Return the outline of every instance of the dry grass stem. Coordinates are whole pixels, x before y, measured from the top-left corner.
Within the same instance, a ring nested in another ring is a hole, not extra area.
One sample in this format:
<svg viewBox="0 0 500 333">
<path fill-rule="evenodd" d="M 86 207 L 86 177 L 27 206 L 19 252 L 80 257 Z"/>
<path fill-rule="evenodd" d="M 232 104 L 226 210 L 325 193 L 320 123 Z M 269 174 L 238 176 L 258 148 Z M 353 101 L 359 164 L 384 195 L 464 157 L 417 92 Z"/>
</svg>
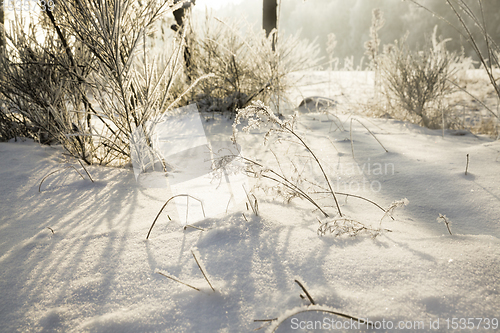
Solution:
<svg viewBox="0 0 500 333">
<path fill-rule="evenodd" d="M 191 288 L 198 291 L 202 291 L 201 290 L 193 286 L 183 282 L 171 276 L 165 274 L 161 272 L 156 272 L 159 274 L 172 280 L 182 284 Z"/>
<path fill-rule="evenodd" d="M 80 159 L 77 159 L 77 160 L 82 167 L 85 171 L 91 181 L 94 183 L 94 181 L 90 174 L 86 168 L 81 162 Z"/>
<path fill-rule="evenodd" d="M 343 195 L 347 197 L 352 197 L 364 200 L 374 205 L 385 213 L 388 211 L 373 201 L 364 197 L 357 195 L 347 193 L 339 192 L 337 190 L 336 194 L 339 195 Z M 313 192 L 319 194 L 325 194 L 330 192 L 323 191 L 319 191 L 317 192 Z M 391 215 L 391 219 L 395 220 L 394 219 Z"/>
<path fill-rule="evenodd" d="M 39 192 L 41 192 L 41 187 L 43 182 L 51 175 L 58 172 L 68 170 L 66 169 L 72 168 L 80 175 L 82 179 L 86 179 L 84 177 L 74 166 L 70 165 L 68 166 L 64 167 L 66 168 L 58 169 L 56 170 L 51 172 L 45 176 L 44 176 L 39 185 Z"/>
<path fill-rule="evenodd" d="M 201 264 L 197 258 L 194 250 L 191 250 L 192 254 L 197 264 L 205 279 L 213 291 L 214 292 L 216 291 L 210 282 Z"/>
<path fill-rule="evenodd" d="M 258 216 L 258 202 L 256 198 L 252 193 L 250 194 L 247 191 L 244 185 L 242 185 L 249 203 L 255 216 Z M 252 196 L 254 200 L 252 201 L 250 197 L 250 195 L 252 195 Z M 247 208 L 248 210 L 248 205 Z"/>
<path fill-rule="evenodd" d="M 196 229 L 201 231 L 205 231 L 205 229 L 191 225 L 190 226 L 189 224 L 185 226 L 184 229 L 185 231 L 188 227 L 191 228 Z"/>
<path fill-rule="evenodd" d="M 446 216 L 446 215 L 439 214 L 439 217 L 437 219 L 438 223 L 442 221 L 444 222 L 450 235 L 452 235 L 451 228 L 450 229 L 451 222 Z"/>
<path fill-rule="evenodd" d="M 190 195 L 186 194 L 178 194 L 168 199 L 162 207 L 156 217 L 151 226 L 147 235 L 146 239 L 148 239 L 153 228 L 155 224 L 162 212 L 165 208 L 170 202 L 172 200 L 178 197 L 187 197 L 196 200 L 201 203 L 201 204 L 203 215 L 205 218 L 205 213 L 203 203 L 201 200 L 194 197 Z M 169 220 L 171 220 L 169 216 Z"/>
<path fill-rule="evenodd" d="M 350 123 L 350 134 L 351 148 L 353 159 L 355 158 L 354 153 L 353 143 L 352 134 L 352 124 L 353 120 L 357 121 L 359 123 L 370 133 L 386 152 L 388 152 L 388 151 L 378 139 L 371 130 L 366 127 L 362 122 L 355 118 L 351 118 Z"/>
<path fill-rule="evenodd" d="M 466 176 L 468 172 L 469 160 L 469 154 L 467 154 L 466 157 L 466 165 L 465 174 Z"/>
</svg>

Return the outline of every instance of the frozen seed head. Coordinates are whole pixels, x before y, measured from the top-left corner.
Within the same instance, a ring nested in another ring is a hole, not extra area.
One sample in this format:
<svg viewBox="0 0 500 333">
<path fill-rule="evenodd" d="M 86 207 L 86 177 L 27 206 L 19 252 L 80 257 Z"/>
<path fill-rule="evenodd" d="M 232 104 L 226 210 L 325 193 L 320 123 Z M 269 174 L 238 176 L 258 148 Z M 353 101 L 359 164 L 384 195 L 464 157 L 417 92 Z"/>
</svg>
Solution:
<svg viewBox="0 0 500 333">
<path fill-rule="evenodd" d="M 237 126 L 240 124 L 242 119 L 247 119 L 247 125 L 242 128 L 242 131 L 247 133 L 251 130 L 260 128 L 261 124 L 271 123 L 281 126 L 283 125 L 282 121 L 272 112 L 268 106 L 264 105 L 264 103 L 260 101 L 253 101 L 252 104 L 242 109 L 239 109 L 235 120 L 233 124 L 233 132 L 232 141 L 236 143 L 236 139 L 238 132 Z"/>
<path fill-rule="evenodd" d="M 439 217 L 436 219 L 438 223 L 442 222 L 443 220 L 446 224 L 450 224 L 452 223 L 446 216 L 446 215 L 439 214 Z"/>
<path fill-rule="evenodd" d="M 409 204 L 409 200 L 406 198 L 403 199 L 394 201 L 391 205 L 392 206 L 396 207 L 400 207 L 405 206 Z"/>
</svg>

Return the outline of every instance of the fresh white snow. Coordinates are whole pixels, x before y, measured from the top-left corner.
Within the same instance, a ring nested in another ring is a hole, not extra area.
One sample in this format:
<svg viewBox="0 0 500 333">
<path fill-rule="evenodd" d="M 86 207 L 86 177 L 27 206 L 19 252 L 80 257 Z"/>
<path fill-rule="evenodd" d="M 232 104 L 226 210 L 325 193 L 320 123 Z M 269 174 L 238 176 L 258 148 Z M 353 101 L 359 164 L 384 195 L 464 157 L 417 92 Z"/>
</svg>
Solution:
<svg viewBox="0 0 500 333">
<path fill-rule="evenodd" d="M 304 293 L 294 280 L 301 281 L 317 304 L 313 309 L 327 309 L 380 323 L 403 323 L 408 327 L 423 322 L 425 331 L 448 331 L 453 318 L 484 318 L 475 331 L 486 331 L 486 317 L 492 329 L 500 318 L 500 141 L 461 132 L 430 130 L 396 120 L 368 118 L 353 114 L 340 99 L 336 118 L 317 112 L 303 112 L 298 117 L 297 131 L 303 134 L 312 150 L 320 155 L 335 190 L 364 196 L 387 209 L 394 200 L 409 199 L 409 204 L 394 211 L 394 220 L 383 218 L 382 227 L 389 230 L 374 238 L 364 234 L 353 237 L 318 236 L 317 231 L 321 216 L 308 201 L 297 198 L 287 205 L 258 189 L 254 193 L 258 201 L 259 216 L 255 216 L 242 200 L 226 212 L 227 201 L 219 203 L 225 208 L 193 225 L 206 230 L 182 227 L 183 220 L 174 205 L 167 207 L 158 220 L 147 241 L 146 234 L 163 204 L 173 195 L 169 187 L 148 187 L 136 181 L 132 168 L 87 167 L 95 182 L 81 178 L 72 168 L 49 176 L 38 190 L 42 177 L 71 163 L 88 178 L 77 162 L 67 157 L 61 147 L 50 147 L 27 141 L 0 143 L 0 318 L 0 332 L 248 332 L 263 326 L 262 331 L 275 329 L 272 323 L 253 321 L 291 316 L 278 327 L 277 332 L 299 331 L 297 326 L 348 319 L 320 312 L 293 313 L 308 308 L 309 301 L 298 296 Z M 377 228 L 384 213 L 366 201 L 338 195 L 343 212 L 360 222 Z M 223 116 L 202 115 L 204 130 L 209 141 L 229 141 L 232 122 Z M 273 163 L 260 134 L 242 136 L 241 144 L 246 156 Z M 356 118 L 372 131 L 388 151 L 387 153 L 359 122 L 353 121 L 354 160 L 352 156 L 349 127 L 351 118 Z M 276 144 L 271 147 L 277 156 L 288 156 L 289 144 Z M 332 198 L 326 195 L 318 199 L 332 213 L 336 213 Z M 193 258 L 193 249 L 215 291 L 211 289 Z M 444 224 L 436 222 L 440 213 L 452 222 L 450 236 Z M 305 92 L 306 96 L 336 97 L 317 90 Z M 202 290 L 197 291 L 163 276 L 160 272 Z M 467 153 L 471 157 L 467 176 L 465 172 Z M 341 121 L 345 130 L 338 129 Z"/>
</svg>

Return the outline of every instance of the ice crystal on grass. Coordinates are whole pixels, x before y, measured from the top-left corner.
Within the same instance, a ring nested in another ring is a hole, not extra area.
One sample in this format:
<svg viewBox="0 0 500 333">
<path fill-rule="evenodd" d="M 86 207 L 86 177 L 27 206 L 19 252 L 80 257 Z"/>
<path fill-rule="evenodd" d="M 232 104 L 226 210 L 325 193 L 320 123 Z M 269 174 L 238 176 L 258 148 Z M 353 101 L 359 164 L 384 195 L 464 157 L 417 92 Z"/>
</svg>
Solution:
<svg viewBox="0 0 500 333">
<path fill-rule="evenodd" d="M 409 200 L 405 198 L 404 199 L 393 201 L 381 219 L 378 228 L 371 227 L 351 218 L 345 216 L 341 217 L 337 216 L 333 218 L 328 218 L 324 221 L 320 221 L 320 226 L 317 231 L 318 234 L 322 236 L 328 233 L 332 234 L 336 237 L 346 235 L 350 237 L 354 237 L 361 233 L 366 233 L 370 235 L 374 238 L 380 235 L 384 231 L 390 231 L 392 230 L 382 228 L 382 222 L 385 217 L 393 218 L 392 215 L 396 208 L 405 206 L 409 204 Z"/>
<path fill-rule="evenodd" d="M 354 237 L 363 232 L 369 234 L 374 238 L 380 234 L 382 230 L 372 228 L 360 222 L 350 218 L 346 217 L 337 217 L 328 219 L 324 222 L 320 222 L 320 226 L 317 231 L 318 235 L 324 236 L 328 233 L 336 237 L 346 235 L 350 237 Z"/>
<path fill-rule="evenodd" d="M 301 137 L 295 130 L 295 126 L 296 118 L 293 116 L 284 122 L 272 112 L 271 109 L 259 101 L 255 101 L 249 106 L 238 111 L 238 114 L 233 125 L 233 132 L 232 141 L 236 142 L 238 132 L 237 127 L 241 123 L 241 119 L 247 119 L 248 125 L 242 128 L 243 132 L 247 132 L 254 128 L 260 128 L 261 125 L 271 126 L 264 136 L 264 142 L 268 141 L 270 137 L 274 134 L 275 142 L 279 143 L 285 140 L 299 145 L 303 147 L 315 161 L 324 178 L 329 190 L 335 202 L 339 215 L 343 216 L 334 191 L 330 181 L 318 157 L 310 148 L 306 142 L 305 138 Z M 264 177 L 281 185 L 294 192 L 299 196 L 309 201 L 321 211 L 326 218 L 328 215 L 304 190 L 298 186 L 297 182 L 285 175 L 282 169 L 280 173 L 272 169 L 267 170 L 270 174 L 259 173 L 259 177 Z M 246 161 L 259 167 L 264 171 L 264 167 L 259 163 L 246 159 Z M 279 159 L 275 154 L 278 165 L 280 164 Z"/>
<path fill-rule="evenodd" d="M 284 124 L 262 101 L 253 101 L 252 104 L 243 109 L 239 109 L 235 120 L 233 124 L 233 132 L 232 141 L 235 142 L 238 134 L 238 130 L 237 126 L 241 124 L 241 119 L 247 119 L 247 125 L 240 130 L 247 133 L 254 129 L 259 129 L 261 126 L 261 124 L 276 124 L 283 128 Z M 266 134 L 266 141 L 272 130 L 272 129 Z"/>
<path fill-rule="evenodd" d="M 391 217 L 392 219 L 392 215 L 394 211 L 396 208 L 405 206 L 409 204 L 409 200 L 406 198 L 403 199 L 394 201 L 393 201 L 382 218 L 381 217 L 380 223 L 386 217 Z"/>
</svg>

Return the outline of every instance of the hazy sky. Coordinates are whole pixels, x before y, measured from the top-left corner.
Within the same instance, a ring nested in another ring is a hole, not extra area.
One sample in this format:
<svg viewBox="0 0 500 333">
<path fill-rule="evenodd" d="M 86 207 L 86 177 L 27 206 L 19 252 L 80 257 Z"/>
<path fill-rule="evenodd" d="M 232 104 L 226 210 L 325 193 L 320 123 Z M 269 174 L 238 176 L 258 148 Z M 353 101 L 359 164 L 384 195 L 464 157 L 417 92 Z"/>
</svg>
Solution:
<svg viewBox="0 0 500 333">
<path fill-rule="evenodd" d="M 410 45 L 420 48 L 425 44 L 425 39 L 430 36 L 435 25 L 439 26 L 437 34 L 453 40 L 448 43 L 449 48 L 458 52 L 464 47 L 466 55 L 474 55 L 473 51 L 464 40 L 457 34 L 455 30 L 427 12 L 413 5 L 409 1 L 391 0 L 285 0 L 281 2 L 280 19 L 280 30 L 282 34 L 291 34 L 301 30 L 301 37 L 311 41 L 316 40 L 324 57 L 326 54 L 327 34 L 335 33 L 338 43 L 334 54 L 341 60 L 352 55 L 359 61 L 364 54 L 364 44 L 369 38 L 369 32 L 372 16 L 372 9 L 378 8 L 382 10 L 385 20 L 385 26 L 378 32 L 383 44 L 393 43 L 396 39 L 400 39 L 406 32 L 410 32 L 408 40 Z M 241 19 L 258 28 L 262 26 L 262 0 L 197 0 L 193 13 L 194 18 L 203 20 L 205 16 L 204 12 L 205 8 L 211 10 L 213 15 L 222 19 Z M 500 0 L 483 0 L 486 9 L 485 14 L 489 32 L 496 42 L 500 44 Z M 456 18 L 444 0 L 417 0 L 459 26 Z M 38 11 L 35 0 L 29 0 L 30 12 Z M 6 8 L 6 24 L 12 17 L 12 11 Z M 168 27 L 173 21 L 173 15 L 168 15 L 169 20 Z M 14 1 L 15 5 L 24 4 L 24 1 Z M 470 1 L 473 5 L 477 1 Z"/>
<path fill-rule="evenodd" d="M 237 4 L 241 2 L 243 0 L 197 0 L 196 3 L 197 6 L 204 7 L 206 6 L 210 8 L 217 9 L 218 9 L 224 5 L 230 4 Z"/>
<path fill-rule="evenodd" d="M 364 43 L 370 39 L 369 32 L 372 19 L 372 10 L 378 8 L 382 11 L 385 23 L 379 33 L 381 45 L 393 43 L 409 32 L 408 43 L 411 48 L 420 50 L 426 46 L 436 24 L 438 26 L 437 35 L 452 39 L 447 45 L 448 49 L 458 52 L 464 47 L 466 55 L 475 57 L 475 53 L 463 37 L 458 34 L 455 29 L 437 17 L 407 1 L 393 0 L 285 0 L 281 2 L 280 19 L 280 29 L 282 34 L 286 35 L 301 31 L 301 37 L 311 41 L 315 39 L 321 50 L 323 56 L 327 56 L 326 51 L 327 34 L 334 33 L 338 43 L 333 54 L 341 60 L 353 56 L 357 64 L 365 54 Z M 262 23 L 262 0 L 197 0 L 193 16 L 204 11 L 204 6 L 210 6 L 214 11 L 214 16 L 223 19 L 243 19 L 259 28 Z M 500 44 L 500 0 L 482 0 L 485 10 L 485 17 L 489 34 L 496 42 Z M 439 15 L 443 16 L 455 26 L 460 28 L 460 24 L 454 13 L 444 0 L 419 0 L 417 1 Z M 477 8 L 477 0 L 467 0 L 475 14 L 481 13 Z M 477 41 L 480 45 L 484 44 L 484 39 L 477 33 Z M 468 22 L 469 26 L 475 28 L 472 23 Z"/>
</svg>

